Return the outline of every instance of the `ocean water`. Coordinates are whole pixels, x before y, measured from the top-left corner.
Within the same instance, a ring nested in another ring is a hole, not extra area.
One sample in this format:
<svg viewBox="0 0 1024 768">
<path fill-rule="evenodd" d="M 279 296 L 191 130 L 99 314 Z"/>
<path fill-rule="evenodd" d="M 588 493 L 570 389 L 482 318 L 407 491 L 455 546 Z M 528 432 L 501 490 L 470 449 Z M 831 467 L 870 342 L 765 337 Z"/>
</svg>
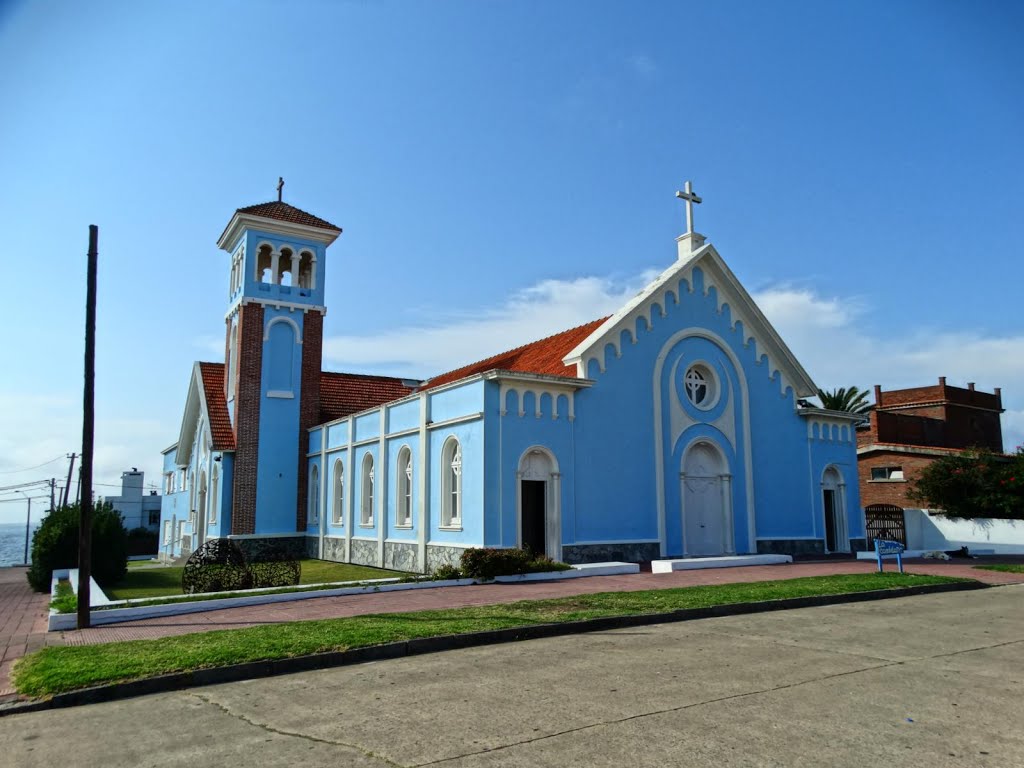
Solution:
<svg viewBox="0 0 1024 768">
<path fill-rule="evenodd" d="M 15 564 L 20 564 L 24 562 L 25 542 L 25 523 L 1 523 L 0 528 L 0 567 Z M 33 520 L 29 544 L 31 548 L 31 537 L 39 523 Z"/>
</svg>

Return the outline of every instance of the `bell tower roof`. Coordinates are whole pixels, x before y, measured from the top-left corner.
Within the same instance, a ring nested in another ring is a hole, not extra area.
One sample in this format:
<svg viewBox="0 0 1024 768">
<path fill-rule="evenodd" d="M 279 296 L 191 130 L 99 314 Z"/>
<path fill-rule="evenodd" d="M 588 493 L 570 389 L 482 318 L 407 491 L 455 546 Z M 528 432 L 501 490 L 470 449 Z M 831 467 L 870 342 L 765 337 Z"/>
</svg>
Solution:
<svg viewBox="0 0 1024 768">
<path fill-rule="evenodd" d="M 303 237 L 329 245 L 341 234 L 342 228 L 282 201 L 273 201 L 238 208 L 217 242 L 221 249 L 230 251 L 244 228 L 250 228 Z"/>
</svg>

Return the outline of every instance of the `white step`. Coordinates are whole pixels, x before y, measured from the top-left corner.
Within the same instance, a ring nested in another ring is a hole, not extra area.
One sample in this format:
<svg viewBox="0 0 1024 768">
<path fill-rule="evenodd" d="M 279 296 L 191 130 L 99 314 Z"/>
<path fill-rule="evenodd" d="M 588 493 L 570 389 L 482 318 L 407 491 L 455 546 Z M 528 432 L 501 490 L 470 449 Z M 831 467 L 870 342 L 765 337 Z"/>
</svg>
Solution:
<svg viewBox="0 0 1024 768">
<path fill-rule="evenodd" d="M 790 563 L 794 560 L 790 555 L 772 554 L 759 554 L 755 555 L 743 555 L 712 557 L 701 557 L 678 559 L 658 560 L 652 561 L 652 573 L 669 573 L 674 571 L 765 565 Z"/>
</svg>

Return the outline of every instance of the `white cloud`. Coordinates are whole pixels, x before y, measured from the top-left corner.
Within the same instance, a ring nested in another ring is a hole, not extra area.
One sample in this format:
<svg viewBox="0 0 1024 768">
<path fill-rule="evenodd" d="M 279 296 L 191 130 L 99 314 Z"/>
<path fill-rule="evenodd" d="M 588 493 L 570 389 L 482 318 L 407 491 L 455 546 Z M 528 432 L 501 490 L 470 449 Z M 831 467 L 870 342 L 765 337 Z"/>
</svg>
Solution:
<svg viewBox="0 0 1024 768">
<path fill-rule="evenodd" d="M 653 272 L 646 272 L 635 278 L 624 280 L 603 277 L 584 277 L 571 280 L 545 280 L 514 294 L 499 308 L 386 331 L 373 336 L 337 336 L 324 339 L 324 362 L 333 367 L 421 377 L 432 376 L 613 313 L 655 276 Z"/>
<path fill-rule="evenodd" d="M 20 392 L 2 392 L 0 400 L 0 487 L 52 477 L 57 478 L 59 487 L 63 489 L 68 467 L 66 459 L 22 472 L 11 471 L 35 466 L 71 452 L 80 453 L 82 432 L 81 394 L 39 394 Z M 135 419 L 108 416 L 100 403 L 96 420 L 93 476 L 96 494 L 105 496 L 119 494 L 121 473 L 134 465 L 146 472 L 147 485 L 160 482 L 161 469 L 159 451 L 167 440 L 167 425 L 154 418 Z M 23 513 L 17 503 L 5 503 L 0 506 L 0 522 L 23 521 Z M 31 490 L 30 495 L 44 495 L 47 491 Z M 17 494 L 1 493 L 0 498 L 13 498 Z M 78 464 L 72 480 L 73 495 Z"/>
<path fill-rule="evenodd" d="M 753 293 L 754 299 L 819 386 L 826 389 L 854 385 L 870 390 L 875 383 L 887 389 L 927 385 L 946 375 L 950 384 L 964 386 L 970 380 L 986 391 L 1002 386 L 1004 406 L 1003 425 L 1005 448 L 1010 449 L 1024 441 L 1024 334 L 991 337 L 966 327 L 954 332 L 937 332 L 897 314 L 889 319 L 893 333 L 874 334 L 864 329 L 869 307 L 861 296 L 823 296 L 812 288 L 778 284 Z M 343 369 L 369 370 L 414 376 L 434 375 L 614 312 L 657 274 L 652 269 L 633 278 L 583 277 L 571 280 L 546 280 L 513 295 L 498 309 L 390 330 L 370 337 L 339 336 L 325 340 L 325 361 Z"/>
<path fill-rule="evenodd" d="M 1005 445 L 1009 451 L 1024 441 L 1024 333 L 987 336 L 967 326 L 955 332 L 937 332 L 898 315 L 874 320 L 890 321 L 893 333 L 882 334 L 865 331 L 868 307 L 860 296 L 823 296 L 812 288 L 778 284 L 753 293 L 755 300 L 817 383 L 824 388 L 854 385 L 869 389 L 877 383 L 888 389 L 929 384 L 944 376 L 957 386 L 973 380 L 981 390 L 1003 387 L 1005 412 L 1002 419 Z M 569 280 L 545 280 L 512 295 L 498 308 L 425 319 L 422 323 L 384 331 L 372 336 L 340 336 L 325 338 L 324 357 L 328 367 L 422 377 L 434 375 L 615 312 L 658 273 L 654 269 L 626 279 L 590 276 Z M 78 392 L 69 393 L 0 392 L 0 487 L 43 477 L 63 477 L 68 465 L 63 460 L 23 474 L 9 470 L 37 465 L 78 448 L 81 442 L 81 400 Z M 181 403 L 175 402 L 172 411 L 147 418 L 129 418 L 100 402 L 97 417 L 95 471 L 96 482 L 117 483 L 121 472 L 135 465 L 146 472 L 147 484 L 160 482 L 160 451 L 175 437 L 179 424 Z M 0 521 L 18 521 L 24 509 L 15 503 L 0 505 Z M 211 337 L 195 340 L 209 352 L 221 354 L 221 341 Z M 98 485 L 97 493 L 113 496 L 118 488 Z"/>
</svg>

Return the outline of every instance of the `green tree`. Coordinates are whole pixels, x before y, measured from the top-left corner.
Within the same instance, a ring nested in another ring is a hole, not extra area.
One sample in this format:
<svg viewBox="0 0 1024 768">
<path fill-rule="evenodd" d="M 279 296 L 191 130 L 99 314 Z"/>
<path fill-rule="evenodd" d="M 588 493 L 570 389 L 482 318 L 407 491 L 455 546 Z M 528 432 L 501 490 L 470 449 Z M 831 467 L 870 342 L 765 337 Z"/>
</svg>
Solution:
<svg viewBox="0 0 1024 768">
<path fill-rule="evenodd" d="M 75 503 L 63 506 L 46 514 L 33 536 L 31 564 L 27 576 L 30 585 L 38 592 L 48 592 L 50 588 L 52 571 L 61 568 L 73 568 L 78 566 L 78 537 L 80 512 L 79 505 Z M 127 570 L 127 534 L 120 515 L 109 502 L 94 507 L 92 518 L 92 576 L 102 586 L 112 585 L 124 578 Z"/>
<path fill-rule="evenodd" d="M 910 498 L 928 507 L 941 509 L 947 517 L 967 519 L 977 518 L 1024 519 L 1024 449 L 1019 448 L 1012 458 L 981 449 L 941 457 L 922 470 L 910 492 Z"/>
<path fill-rule="evenodd" d="M 824 409 L 843 411 L 858 414 L 866 414 L 873 408 L 872 404 L 868 402 L 868 392 L 855 386 L 848 388 L 839 388 L 832 391 L 818 390 L 818 397 Z"/>
</svg>

